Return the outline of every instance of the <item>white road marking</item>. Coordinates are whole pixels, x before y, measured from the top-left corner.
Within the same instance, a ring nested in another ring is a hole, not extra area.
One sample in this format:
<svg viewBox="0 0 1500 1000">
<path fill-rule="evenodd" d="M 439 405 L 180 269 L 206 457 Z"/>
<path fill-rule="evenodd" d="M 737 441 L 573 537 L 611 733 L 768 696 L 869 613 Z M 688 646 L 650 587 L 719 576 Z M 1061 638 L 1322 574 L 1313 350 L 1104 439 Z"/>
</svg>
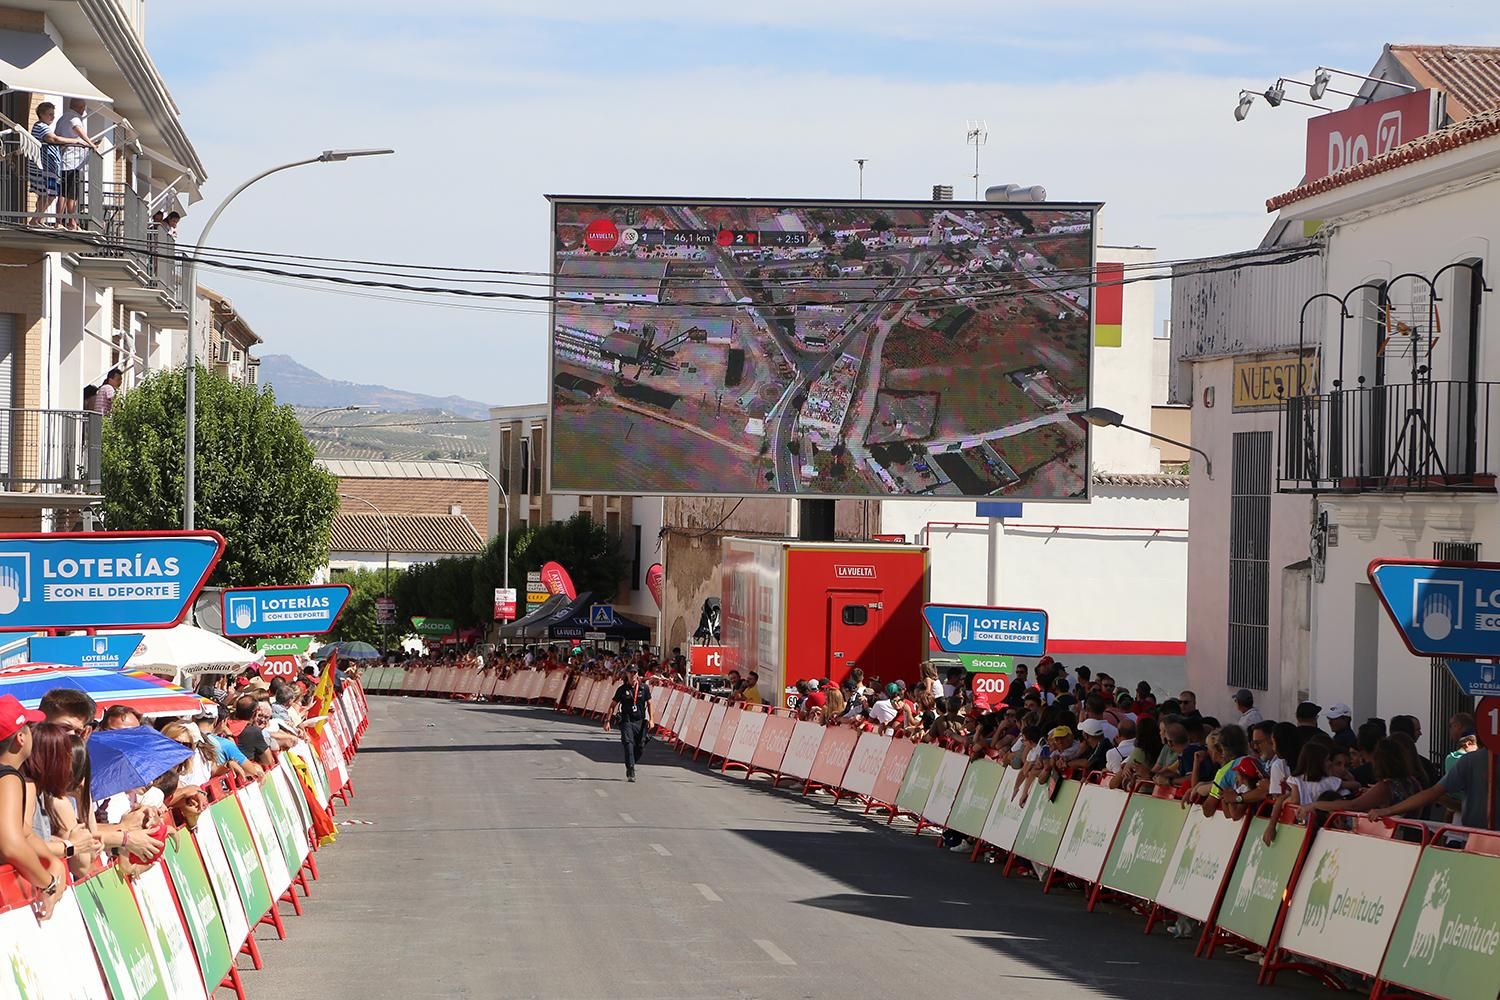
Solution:
<svg viewBox="0 0 1500 1000">
<path fill-rule="evenodd" d="M 597 795 L 602 798 L 607 796 L 607 791 L 600 788 L 593 789 Z"/>
<path fill-rule="evenodd" d="M 706 884 L 694 883 L 694 886 L 705 899 L 710 902 L 723 902 L 722 898 L 710 887 Z M 765 947 L 765 943 L 757 942 L 759 944 Z"/>
<path fill-rule="evenodd" d="M 755 939 L 754 943 L 759 947 L 774 961 L 778 964 L 786 966 L 794 966 L 798 964 L 774 943 L 764 939 Z"/>
<path fill-rule="evenodd" d="M 662 857 L 671 857 L 672 853 L 661 844 L 654 843 L 649 846 Z"/>
<path fill-rule="evenodd" d="M 628 813 L 622 812 L 618 814 L 623 822 L 630 824 L 636 823 L 635 817 Z"/>
</svg>

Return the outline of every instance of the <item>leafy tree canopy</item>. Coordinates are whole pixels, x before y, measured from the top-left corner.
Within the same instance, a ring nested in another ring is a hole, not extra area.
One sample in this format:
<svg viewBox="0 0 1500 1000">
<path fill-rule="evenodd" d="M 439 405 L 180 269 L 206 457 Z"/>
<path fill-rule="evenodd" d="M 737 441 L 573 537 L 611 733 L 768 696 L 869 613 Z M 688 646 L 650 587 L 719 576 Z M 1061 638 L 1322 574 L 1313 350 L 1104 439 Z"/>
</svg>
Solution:
<svg viewBox="0 0 1500 1000">
<path fill-rule="evenodd" d="M 202 367 L 197 375 L 196 526 L 221 532 L 228 545 L 209 583 L 221 586 L 291 585 L 308 581 L 327 560 L 331 524 L 338 505 L 336 479 L 315 464 L 313 450 L 289 406 L 278 406 L 270 389 L 240 384 Z M 118 397 L 102 436 L 102 471 L 106 528 L 113 530 L 158 530 L 180 528 L 183 492 L 185 371 L 179 369 L 153 373 L 134 389 Z"/>
</svg>

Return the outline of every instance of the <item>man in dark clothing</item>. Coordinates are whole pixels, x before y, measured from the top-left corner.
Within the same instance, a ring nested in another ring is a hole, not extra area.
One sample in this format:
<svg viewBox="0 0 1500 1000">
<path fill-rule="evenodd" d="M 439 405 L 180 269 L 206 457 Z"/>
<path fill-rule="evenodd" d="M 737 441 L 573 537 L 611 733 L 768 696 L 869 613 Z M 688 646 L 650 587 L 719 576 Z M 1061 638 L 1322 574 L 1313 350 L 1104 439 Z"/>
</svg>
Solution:
<svg viewBox="0 0 1500 1000">
<path fill-rule="evenodd" d="M 626 666 L 626 680 L 614 693 L 612 711 L 606 714 L 603 728 L 607 732 L 610 727 L 610 715 L 617 714 L 619 718 L 620 733 L 628 782 L 634 782 L 636 763 L 643 753 L 646 737 L 652 723 L 652 713 L 649 687 L 641 682 L 637 666 L 633 663 Z"/>
<path fill-rule="evenodd" d="M 242 695 L 237 699 L 233 713 L 233 720 L 230 728 L 235 737 L 236 746 L 251 760 L 264 767 L 274 766 L 274 759 L 263 728 L 254 724 L 258 703 L 252 695 Z"/>
</svg>

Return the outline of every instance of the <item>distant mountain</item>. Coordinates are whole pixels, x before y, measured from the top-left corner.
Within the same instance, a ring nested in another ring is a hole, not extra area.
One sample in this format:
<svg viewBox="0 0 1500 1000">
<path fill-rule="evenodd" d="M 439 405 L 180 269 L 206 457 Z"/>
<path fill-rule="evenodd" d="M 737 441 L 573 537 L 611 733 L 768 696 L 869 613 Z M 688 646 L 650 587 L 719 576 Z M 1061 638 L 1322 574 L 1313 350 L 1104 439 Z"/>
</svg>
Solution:
<svg viewBox="0 0 1500 1000">
<path fill-rule="evenodd" d="M 489 416 L 489 405 L 457 396 L 438 397 L 371 384 L 362 384 L 328 378 L 285 355 L 272 354 L 261 357 L 260 382 L 273 386 L 278 401 L 300 407 L 318 408 L 355 405 L 386 413 L 425 411 L 441 411 L 457 416 L 483 419 Z"/>
</svg>

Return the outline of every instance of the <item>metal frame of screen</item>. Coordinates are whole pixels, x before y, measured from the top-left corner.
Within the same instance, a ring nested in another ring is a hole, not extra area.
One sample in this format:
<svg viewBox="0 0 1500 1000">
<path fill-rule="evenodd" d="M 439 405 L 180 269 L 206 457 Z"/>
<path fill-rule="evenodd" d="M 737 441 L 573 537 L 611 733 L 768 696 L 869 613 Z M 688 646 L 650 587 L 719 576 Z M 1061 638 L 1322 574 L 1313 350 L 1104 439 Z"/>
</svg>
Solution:
<svg viewBox="0 0 1500 1000">
<path fill-rule="evenodd" d="M 547 397 L 548 424 L 545 487 L 549 494 L 579 496 L 758 497 L 792 500 L 809 499 L 948 501 L 958 502 L 1016 498 L 1014 494 L 832 493 L 768 490 L 761 491 L 628 489 L 611 489 L 559 486 L 553 482 L 558 436 L 554 414 L 556 402 L 557 268 L 557 209 L 559 205 L 695 207 L 842 208 L 917 210 L 932 211 L 935 207 L 993 211 L 1072 211 L 1089 213 L 1089 280 L 1096 280 L 1098 264 L 1098 214 L 1103 202 L 1057 202 L 1021 203 L 960 201 L 778 198 L 711 198 L 590 195 L 544 195 L 549 203 L 548 248 L 547 252 L 549 281 Z M 1089 503 L 1092 495 L 1092 429 L 1085 427 L 1083 466 L 1083 492 L 1076 496 L 1018 497 L 1029 502 Z M 1097 289 L 1090 289 L 1088 316 L 1089 345 L 1085 408 L 1092 405 L 1095 370 L 1093 351 L 1096 325 Z"/>
</svg>

